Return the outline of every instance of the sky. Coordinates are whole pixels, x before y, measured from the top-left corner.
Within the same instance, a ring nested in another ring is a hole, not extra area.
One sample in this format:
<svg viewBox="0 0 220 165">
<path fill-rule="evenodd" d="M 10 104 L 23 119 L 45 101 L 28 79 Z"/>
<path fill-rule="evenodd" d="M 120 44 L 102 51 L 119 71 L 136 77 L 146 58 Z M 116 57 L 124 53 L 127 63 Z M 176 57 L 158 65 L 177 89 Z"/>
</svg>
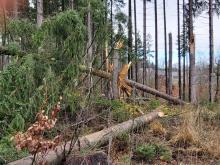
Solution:
<svg viewBox="0 0 220 165">
<path fill-rule="evenodd" d="M 196 63 L 208 63 L 209 59 L 209 22 L 207 13 L 204 13 L 194 20 L 194 28 L 196 48 Z M 167 23 L 167 33 L 172 33 L 173 37 L 173 64 L 177 63 L 178 58 L 177 53 L 177 29 L 177 0 L 166 0 Z M 159 64 L 162 65 L 164 64 L 164 34 L 163 11 L 163 0 L 157 0 L 158 6 L 158 42 L 159 60 Z M 146 10 L 147 16 L 147 33 L 150 33 L 152 37 L 152 51 L 155 47 L 154 41 L 155 43 L 155 37 L 154 26 L 155 28 L 154 19 L 154 4 L 153 2 L 147 2 L 147 12 Z M 215 14 L 214 19 L 214 53 L 216 62 L 218 55 L 220 58 L 220 20 Z M 143 30 L 143 0 L 136 0 L 137 4 L 137 28 L 142 38 Z M 128 6 L 127 8 L 128 0 L 127 0 L 125 8 L 121 9 L 126 13 L 128 12 Z M 181 18 L 180 22 L 182 23 L 182 3 L 180 3 Z M 132 8 L 133 10 L 133 5 Z M 134 24 L 134 19 L 133 22 Z"/>
</svg>

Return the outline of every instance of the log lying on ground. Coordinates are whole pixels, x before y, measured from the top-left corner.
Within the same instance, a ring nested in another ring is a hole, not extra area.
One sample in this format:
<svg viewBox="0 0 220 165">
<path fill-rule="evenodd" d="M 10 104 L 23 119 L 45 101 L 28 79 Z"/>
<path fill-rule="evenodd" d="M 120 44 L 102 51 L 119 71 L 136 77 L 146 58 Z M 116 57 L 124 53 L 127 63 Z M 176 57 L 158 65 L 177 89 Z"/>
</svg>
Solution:
<svg viewBox="0 0 220 165">
<path fill-rule="evenodd" d="M 101 131 L 97 132 L 81 137 L 79 140 L 81 148 L 85 148 L 102 144 L 108 141 L 110 139 L 108 138 L 116 137 L 124 133 L 142 126 L 150 122 L 159 117 L 165 116 L 162 114 L 164 113 L 159 110 L 161 108 L 159 108 L 153 112 L 150 113 L 134 119 L 135 120 L 129 120 L 120 124 L 105 129 Z M 60 164 L 63 157 L 63 150 L 64 146 L 59 146 L 58 148 L 57 146 L 57 151 L 51 151 L 46 155 L 45 159 L 47 162 L 47 164 L 53 165 Z M 29 165 L 32 163 L 33 157 L 34 156 L 30 156 L 25 158 L 9 163 L 9 165 Z M 66 151 L 68 151 L 70 147 L 71 143 L 72 142 L 68 142 L 66 145 Z M 73 147 L 73 150 L 77 150 L 79 149 L 79 145 L 75 144 Z M 42 156 L 38 155 L 37 154 L 36 159 L 41 157 Z"/>
<path fill-rule="evenodd" d="M 181 105 L 185 103 L 185 102 L 177 98 L 161 92 L 150 87 L 136 82 L 131 80 L 126 79 L 125 81 L 129 86 L 134 87 L 137 89 L 138 89 L 147 93 L 149 93 L 158 97 L 162 98 L 175 104 L 181 104 Z M 92 68 L 90 70 L 88 67 L 84 66 L 80 66 L 80 69 L 85 72 L 91 72 L 91 74 L 92 74 L 99 77 L 108 79 L 112 79 L 112 77 L 111 73 L 108 73 L 104 71 Z"/>
<path fill-rule="evenodd" d="M 181 104 L 181 105 L 185 103 L 185 102 L 179 99 L 174 97 L 158 91 L 159 90 L 154 89 L 142 84 L 138 83 L 134 81 L 130 80 L 126 79 L 128 80 L 125 80 L 128 85 L 140 90 L 151 94 L 159 97 L 169 101 L 175 104 Z"/>
</svg>

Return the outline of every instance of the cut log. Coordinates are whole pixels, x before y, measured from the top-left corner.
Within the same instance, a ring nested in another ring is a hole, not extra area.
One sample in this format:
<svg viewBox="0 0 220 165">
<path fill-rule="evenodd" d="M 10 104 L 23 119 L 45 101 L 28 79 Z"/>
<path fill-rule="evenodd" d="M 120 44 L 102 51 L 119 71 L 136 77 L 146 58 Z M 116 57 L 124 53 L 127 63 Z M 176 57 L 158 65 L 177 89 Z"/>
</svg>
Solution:
<svg viewBox="0 0 220 165">
<path fill-rule="evenodd" d="M 185 103 L 185 102 L 177 98 L 161 92 L 148 86 L 141 84 L 131 80 L 126 79 L 125 82 L 130 86 L 145 92 L 156 96 L 164 99 L 175 104 L 181 104 L 181 105 Z M 89 69 L 88 67 L 84 66 L 80 66 L 80 69 L 85 72 L 87 72 L 87 73 L 91 71 L 91 75 L 92 74 L 99 77 L 108 79 L 112 79 L 112 74 L 110 73 L 105 72 L 105 71 L 94 69 L 93 68 Z"/>
<path fill-rule="evenodd" d="M 163 112 L 160 111 L 160 108 L 159 108 L 155 110 L 156 111 L 150 113 L 134 119 L 135 120 L 129 120 L 117 125 L 105 129 L 101 131 L 97 132 L 84 136 L 79 139 L 80 145 L 81 148 L 85 148 L 102 144 L 108 141 L 110 139 L 108 138 L 116 137 L 126 132 L 128 132 L 133 129 L 135 129 L 148 123 L 159 117 L 163 117 L 164 116 Z M 56 152 L 54 151 L 49 151 L 45 158 L 45 160 L 48 164 L 53 165 L 60 164 L 63 157 L 63 150 L 64 146 L 63 145 L 56 148 Z M 29 165 L 32 163 L 33 157 L 34 156 L 30 156 L 25 158 L 9 163 L 9 165 Z M 68 151 L 70 147 L 71 142 L 66 143 L 66 150 Z M 73 150 L 78 150 L 79 145 L 77 143 L 73 148 Z M 40 158 L 41 156 L 39 153 L 36 157 L 36 159 Z"/>
</svg>

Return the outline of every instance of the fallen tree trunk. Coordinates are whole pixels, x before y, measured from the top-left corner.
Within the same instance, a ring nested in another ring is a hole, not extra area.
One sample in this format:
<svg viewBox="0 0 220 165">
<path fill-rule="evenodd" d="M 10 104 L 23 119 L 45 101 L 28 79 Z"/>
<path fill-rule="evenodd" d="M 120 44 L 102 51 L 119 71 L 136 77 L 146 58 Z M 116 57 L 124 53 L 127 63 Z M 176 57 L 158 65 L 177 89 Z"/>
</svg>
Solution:
<svg viewBox="0 0 220 165">
<path fill-rule="evenodd" d="M 171 102 L 175 104 L 184 104 L 185 102 L 175 97 L 169 95 L 165 93 L 163 93 L 150 87 L 134 81 L 126 79 L 125 82 L 130 86 L 140 90 L 151 94 L 159 97 Z M 108 73 L 104 71 L 92 68 L 90 70 L 88 67 L 84 66 L 80 66 L 80 69 L 83 71 L 88 73 L 89 72 L 94 75 L 99 77 L 108 79 L 112 79 L 112 74 L 110 73 Z"/>
<path fill-rule="evenodd" d="M 140 90 L 151 94 L 159 97 L 169 101 L 175 104 L 184 104 L 185 102 L 179 99 L 169 95 L 165 93 L 159 92 L 158 90 L 154 89 L 142 84 L 138 83 L 134 81 L 130 80 L 128 80 L 128 79 L 124 81 L 130 86 L 135 87 L 135 88 Z"/>
<path fill-rule="evenodd" d="M 159 117 L 163 117 L 163 113 L 158 109 L 153 112 L 150 113 L 134 119 L 135 120 L 129 120 L 120 124 L 105 129 L 101 131 L 97 132 L 84 136 L 79 139 L 80 145 L 80 148 L 85 148 L 97 145 L 98 144 L 102 144 L 108 141 L 110 139 L 108 138 L 116 137 L 121 134 L 128 132 L 133 129 L 135 129 L 148 123 Z M 63 145 L 56 148 L 56 153 L 55 151 L 51 151 L 46 155 L 45 160 L 48 164 L 53 165 L 60 164 L 63 157 L 63 153 L 64 145 Z M 30 156 L 25 158 L 9 163 L 9 165 L 31 165 L 34 156 Z M 65 147 L 67 152 L 70 148 L 71 142 L 68 142 Z M 79 149 L 79 145 L 75 144 L 73 147 L 73 150 L 77 150 Z M 40 154 L 36 155 L 36 159 L 41 158 Z"/>
</svg>

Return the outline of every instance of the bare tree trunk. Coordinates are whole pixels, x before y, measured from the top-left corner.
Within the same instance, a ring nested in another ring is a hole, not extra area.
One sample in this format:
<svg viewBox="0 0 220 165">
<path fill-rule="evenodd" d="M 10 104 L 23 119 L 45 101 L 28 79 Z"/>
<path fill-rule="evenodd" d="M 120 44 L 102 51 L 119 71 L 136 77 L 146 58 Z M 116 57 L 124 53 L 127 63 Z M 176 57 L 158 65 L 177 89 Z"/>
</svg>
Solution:
<svg viewBox="0 0 220 165">
<path fill-rule="evenodd" d="M 111 31 L 111 39 L 110 44 L 112 45 L 110 45 L 112 48 L 113 44 L 113 0 L 110 0 L 110 6 L 111 4 L 110 13 L 110 17 Z"/>
<path fill-rule="evenodd" d="M 154 0 L 155 4 L 154 2 L 155 17 L 155 89 L 158 90 L 158 28 L 157 13 L 157 0 Z"/>
<path fill-rule="evenodd" d="M 3 25 L 2 40 L 2 46 L 4 47 L 6 45 L 7 31 L 7 26 L 6 13 L 7 15 L 6 10 L 6 5 L 4 1 L 0 4 L 2 6 L 3 14 Z M 4 62 L 5 54 L 2 54 L 4 55 L 0 57 L 1 58 L 0 63 L 0 70 L 3 70 L 4 66 Z"/>
<path fill-rule="evenodd" d="M 119 54 L 117 49 L 114 50 L 113 67 L 114 65 L 113 72 L 112 84 L 113 90 L 113 97 L 114 99 L 118 99 L 119 97 L 119 92 L 117 83 L 118 81 L 119 65 Z"/>
<path fill-rule="evenodd" d="M 182 56 L 183 54 L 183 93 L 182 91 L 183 95 L 183 100 L 186 100 L 186 51 L 185 49 L 186 45 L 185 41 L 186 43 L 186 28 L 185 23 L 186 19 L 185 16 L 186 18 L 185 13 L 185 0 L 183 0 L 183 49 L 182 54 L 183 52 Z"/>
<path fill-rule="evenodd" d="M 131 0 L 129 0 L 128 13 L 129 17 L 128 18 L 128 62 L 129 62 L 133 59 L 131 58 L 132 52 L 132 5 Z M 128 79 L 133 79 L 133 75 L 132 68 L 133 70 L 132 66 L 129 71 L 128 77 L 130 78 Z"/>
<path fill-rule="evenodd" d="M 138 81 L 138 60 L 139 60 L 137 56 L 137 48 L 138 50 L 137 45 L 137 17 L 136 13 L 137 15 L 136 10 L 136 0 L 134 0 L 134 17 L 135 31 L 135 54 L 136 58 L 134 59 L 136 59 L 135 68 L 135 79 L 137 83 Z"/>
<path fill-rule="evenodd" d="M 220 60 L 218 60 L 217 71 L 217 83 L 216 90 L 215 101 L 218 102 L 219 102 L 220 92 L 220 78 L 219 80 L 220 74 Z"/>
<path fill-rule="evenodd" d="M 168 93 L 168 71 L 167 56 L 167 29 L 166 25 L 167 27 L 166 22 L 166 4 L 165 0 L 163 0 L 163 8 L 164 22 L 164 42 L 165 46 L 164 44 L 165 52 L 165 79 L 166 93 Z"/>
<path fill-rule="evenodd" d="M 92 21 L 91 10 L 91 6 L 90 1 L 88 5 L 88 10 L 89 10 L 87 14 L 87 30 L 88 40 L 87 45 L 88 53 L 87 51 L 88 64 L 91 65 L 90 62 L 91 64 L 92 56 L 93 52 L 92 51 L 93 49 L 91 43 L 92 45 Z"/>
<path fill-rule="evenodd" d="M 189 85 L 189 94 L 191 103 L 196 104 L 197 104 L 196 87 L 196 76 L 195 59 L 195 40 L 193 32 L 193 0 L 189 0 L 189 49 L 190 59 L 189 76 L 190 80 Z"/>
<path fill-rule="evenodd" d="M 179 97 L 181 100 L 182 96 L 182 83 L 181 68 L 181 61 L 180 46 L 180 6 L 179 8 L 180 3 L 179 0 L 177 0 L 177 10 L 178 20 L 177 18 L 178 22 L 178 75 L 179 79 L 178 83 L 179 87 Z"/>
<path fill-rule="evenodd" d="M 86 62 L 90 69 L 91 67 L 92 69 L 92 61 L 93 61 L 92 57 L 93 53 L 92 38 L 92 19 L 91 10 L 91 6 L 90 2 L 88 2 L 88 6 L 87 21 L 87 38 L 88 36 L 87 41 L 87 59 L 86 59 L 87 61 Z M 89 73 L 88 79 L 89 78 L 87 86 L 88 89 L 89 87 L 89 91 L 91 89 L 92 85 L 92 77 Z"/>
<path fill-rule="evenodd" d="M 14 0 L 14 18 L 18 18 L 18 0 Z"/>
<path fill-rule="evenodd" d="M 142 81 L 143 85 L 145 85 L 146 75 L 146 63 L 147 61 L 146 48 L 147 50 L 146 45 L 146 0 L 143 0 L 143 83 Z"/>
<path fill-rule="evenodd" d="M 65 9 L 65 0 L 62 0 L 61 3 L 62 11 L 66 10 Z"/>
<path fill-rule="evenodd" d="M 171 95 L 172 95 L 172 35 L 173 34 L 169 33 L 169 61 L 168 76 L 168 94 Z"/>
<path fill-rule="evenodd" d="M 72 9 L 73 10 L 75 6 L 74 1 L 75 0 L 70 0 L 70 9 Z"/>
<path fill-rule="evenodd" d="M 43 0 L 37 0 L 37 25 L 39 28 L 42 24 L 43 20 Z"/>
<path fill-rule="evenodd" d="M 209 73 L 209 101 L 212 102 L 214 101 L 214 86 L 213 82 L 214 83 L 213 79 L 214 79 L 214 52 L 213 35 L 213 0 L 209 0 L 209 41 L 210 47 L 209 45 L 210 51 L 210 56 Z"/>
</svg>

